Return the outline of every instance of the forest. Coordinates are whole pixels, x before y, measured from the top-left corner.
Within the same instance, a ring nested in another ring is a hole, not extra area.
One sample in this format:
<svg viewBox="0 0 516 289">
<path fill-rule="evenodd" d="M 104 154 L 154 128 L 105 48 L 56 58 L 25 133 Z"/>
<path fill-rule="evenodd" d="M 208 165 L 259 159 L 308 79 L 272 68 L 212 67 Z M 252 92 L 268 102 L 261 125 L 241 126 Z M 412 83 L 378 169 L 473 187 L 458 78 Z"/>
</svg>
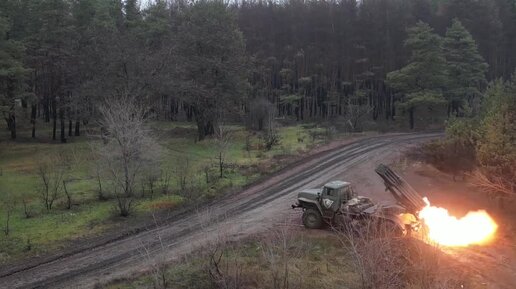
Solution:
<svg viewBox="0 0 516 289">
<path fill-rule="evenodd" d="M 516 5 L 514 0 L 398 0 L 286 1 L 282 2 L 248 1 L 223 3 L 219 1 L 151 1 L 143 5 L 135 0 L 40 0 L 7 0 L 0 3 L 1 59 L 0 87 L 3 118 L 14 140 L 17 136 L 17 124 L 30 123 L 33 138 L 37 138 L 38 123 L 53 123 L 52 139 L 62 141 L 81 134 L 81 124 L 96 122 L 99 115 L 98 104 L 108 97 L 130 97 L 145 105 L 154 119 L 195 121 L 198 127 L 198 139 L 213 134 L 218 122 L 246 123 L 250 128 L 263 129 L 267 113 L 296 121 L 324 121 L 341 117 L 351 130 L 361 130 L 363 119 L 374 123 L 392 123 L 397 119 L 410 128 L 442 124 L 443 117 L 464 116 L 478 109 L 481 94 L 487 87 L 488 81 L 510 78 L 516 66 Z"/>
<path fill-rule="evenodd" d="M 434 244 L 387 238 L 358 238 L 332 227 L 330 232 L 301 231 L 297 226 L 305 217 L 291 221 L 290 205 L 298 191 L 340 177 L 375 198 L 390 197 L 373 170 L 380 163 L 388 164 L 424 189 L 421 193 L 468 212 L 491 202 L 500 202 L 512 212 L 516 190 L 516 0 L 235 0 L 0 0 L 0 252 L 0 285 L 49 288 L 64 281 L 65 287 L 80 279 L 85 288 L 96 286 L 130 267 L 156 288 L 476 288 L 460 280 L 453 286 L 442 278 L 440 265 L 451 261 Z M 512 218 L 503 212 L 496 216 L 501 236 L 492 247 L 478 247 L 456 254 L 466 258 L 483 250 L 499 258 L 514 240 Z M 152 263 L 159 257 L 164 264 L 180 255 L 169 257 L 202 239 L 207 240 L 183 267 Z M 256 233 L 272 223 L 276 229 L 263 236 Z M 460 279 L 466 267 L 446 273 Z M 512 266 L 488 267 L 486 275 Z M 467 264 L 481 268 L 484 256 Z M 516 282 L 511 274 L 499 279 L 503 282 Z M 288 208 L 285 225 L 277 221 Z M 400 258 L 412 262 L 398 266 Z M 499 263 L 488 259 L 486 267 Z M 405 271 L 387 272 L 386 267 Z M 225 235 L 215 241 L 214 233 Z"/>
</svg>

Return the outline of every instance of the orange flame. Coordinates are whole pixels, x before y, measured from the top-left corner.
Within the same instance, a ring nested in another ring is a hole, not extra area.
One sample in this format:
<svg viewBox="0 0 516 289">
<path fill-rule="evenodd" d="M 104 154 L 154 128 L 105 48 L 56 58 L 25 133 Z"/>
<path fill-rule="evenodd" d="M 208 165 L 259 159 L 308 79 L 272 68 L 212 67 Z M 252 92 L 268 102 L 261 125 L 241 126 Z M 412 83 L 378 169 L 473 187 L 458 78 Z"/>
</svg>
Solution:
<svg viewBox="0 0 516 289">
<path fill-rule="evenodd" d="M 466 246 L 476 244 L 484 244 L 488 242 L 493 238 L 498 226 L 488 213 L 482 210 L 469 212 L 464 216 L 459 218 L 449 215 L 448 210 L 439 207 L 431 206 L 429 201 L 425 196 L 424 200 L 427 206 L 419 212 L 419 217 L 424 223 L 428 230 L 428 238 L 432 241 L 445 246 Z"/>
</svg>

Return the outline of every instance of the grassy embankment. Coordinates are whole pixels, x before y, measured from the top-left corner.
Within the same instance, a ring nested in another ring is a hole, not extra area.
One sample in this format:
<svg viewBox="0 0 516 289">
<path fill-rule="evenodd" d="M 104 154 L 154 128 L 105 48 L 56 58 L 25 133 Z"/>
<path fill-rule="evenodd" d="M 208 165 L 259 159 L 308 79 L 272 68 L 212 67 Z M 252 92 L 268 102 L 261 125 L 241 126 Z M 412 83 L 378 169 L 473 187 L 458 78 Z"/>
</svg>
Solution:
<svg viewBox="0 0 516 289">
<path fill-rule="evenodd" d="M 196 288 L 200 289 L 223 288 L 296 288 L 300 289 L 317 288 L 359 288 L 360 276 L 355 270 L 349 255 L 343 248 L 339 240 L 328 236 L 326 233 L 305 235 L 289 231 L 285 232 L 273 232 L 267 237 L 261 236 L 240 242 L 235 242 L 218 246 L 214 244 L 191 255 L 186 257 L 180 262 L 164 266 L 151 266 L 140 276 L 125 280 L 118 280 L 110 284 L 97 286 L 98 288 L 113 289 L 136 289 L 159 288 L 184 289 Z"/>
<path fill-rule="evenodd" d="M 19 131 L 19 142 L 6 141 L 9 135 L 4 131 L 0 136 L 0 223 L 0 228 L 5 229 L 7 218 L 8 206 L 13 207 L 10 214 L 9 234 L 0 231 L 0 263 L 11 261 L 18 258 L 42 254 L 54 251 L 66 245 L 66 241 L 98 235 L 117 226 L 129 225 L 158 210 L 171 209 L 181 205 L 194 195 L 199 198 L 206 199 L 217 196 L 231 188 L 235 189 L 279 168 L 285 161 L 279 162 L 277 158 L 295 155 L 327 140 L 324 136 L 324 129 L 298 125 L 280 128 L 281 143 L 269 151 L 264 151 L 258 134 L 249 135 L 245 129 L 237 126 L 231 127 L 232 134 L 231 143 L 226 152 L 226 163 L 230 165 L 225 171 L 223 178 L 219 178 L 216 166 L 218 153 L 216 141 L 210 139 L 200 142 L 194 141 L 196 131 L 193 124 L 166 122 L 154 124 L 159 141 L 164 148 L 163 152 L 161 170 L 171 175 L 170 186 L 167 194 L 156 192 L 151 196 L 148 188 L 144 189 L 145 197 L 138 199 L 134 213 L 128 218 L 118 217 L 112 200 L 99 201 L 97 180 L 95 176 L 95 162 L 92 157 L 88 138 L 83 136 L 70 138 L 68 144 L 46 141 L 50 135 L 50 127 L 42 127 L 38 131 L 41 142 L 33 142 L 24 135 L 30 135 L 30 131 Z M 40 196 L 42 184 L 38 169 L 42 162 L 55 155 L 68 155 L 71 163 L 67 176 L 67 189 L 72 194 L 72 209 L 66 209 L 66 199 L 62 192 L 50 212 L 44 208 Z M 179 189 L 178 170 L 184 170 L 184 159 L 188 160 L 188 183 L 186 192 Z M 24 212 L 24 200 L 31 217 L 27 218 Z M 210 182 L 206 182 L 206 166 L 209 167 Z M 313 137 L 315 131 L 320 137 Z M 104 191 L 109 186 L 104 183 Z"/>
<path fill-rule="evenodd" d="M 478 289 L 485 288 L 479 280 L 461 264 L 442 253 L 439 249 L 412 238 L 388 238 L 370 235 L 364 236 L 350 235 L 346 233 L 313 230 L 303 231 L 278 228 L 266 234 L 235 242 L 210 244 L 189 256 L 185 256 L 182 260 L 167 265 L 155 260 L 139 275 L 117 280 L 109 284 L 100 284 L 95 288 L 114 289 L 153 289 L 157 288 L 180 289 L 195 288 L 200 289 L 223 288 L 289 288 L 308 289 L 313 288 L 336 289 L 344 288 L 353 289 L 373 288 L 378 289 L 403 288 L 409 289 L 432 288 L 467 288 Z"/>
</svg>

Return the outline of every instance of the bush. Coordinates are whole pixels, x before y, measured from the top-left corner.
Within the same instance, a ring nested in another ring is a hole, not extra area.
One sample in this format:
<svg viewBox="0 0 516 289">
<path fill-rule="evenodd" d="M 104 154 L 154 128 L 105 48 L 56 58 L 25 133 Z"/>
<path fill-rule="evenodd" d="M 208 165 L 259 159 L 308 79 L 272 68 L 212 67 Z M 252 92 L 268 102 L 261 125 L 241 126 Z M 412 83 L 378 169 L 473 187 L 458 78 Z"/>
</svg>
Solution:
<svg viewBox="0 0 516 289">
<path fill-rule="evenodd" d="M 452 174 L 454 178 L 459 175 L 463 175 L 467 172 L 474 170 L 476 163 L 475 150 L 473 146 L 464 146 L 457 142 L 449 140 L 440 140 L 438 141 L 433 141 L 425 144 L 414 150 L 409 154 L 411 157 L 431 164 L 438 169 L 444 172 Z"/>
<path fill-rule="evenodd" d="M 496 178 L 501 178 L 506 182 L 507 186 L 512 188 L 516 187 L 516 144 L 516 80 L 508 83 L 496 82 L 489 89 L 486 94 L 486 103 L 481 122 L 481 131 L 477 146 L 477 156 L 485 174 L 491 179 Z"/>
</svg>

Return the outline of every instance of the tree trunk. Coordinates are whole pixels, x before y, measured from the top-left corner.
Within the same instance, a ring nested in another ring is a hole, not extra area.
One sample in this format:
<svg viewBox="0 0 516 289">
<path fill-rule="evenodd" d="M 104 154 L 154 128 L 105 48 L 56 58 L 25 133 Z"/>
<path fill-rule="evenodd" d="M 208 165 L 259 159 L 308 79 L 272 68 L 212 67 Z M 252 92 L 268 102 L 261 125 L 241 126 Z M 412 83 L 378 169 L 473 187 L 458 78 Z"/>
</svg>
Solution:
<svg viewBox="0 0 516 289">
<path fill-rule="evenodd" d="M 70 210 L 71 208 L 72 203 L 71 196 L 68 191 L 66 185 L 66 181 L 64 180 L 61 182 L 63 183 L 63 187 L 65 194 L 65 195 L 67 199 L 67 209 Z"/>
<path fill-rule="evenodd" d="M 55 102 L 54 100 L 52 104 L 53 112 L 53 127 L 52 136 L 52 140 L 56 140 L 57 121 L 57 114 Z"/>
<path fill-rule="evenodd" d="M 11 139 L 15 140 L 17 136 L 16 133 L 16 117 L 14 112 L 10 112 L 7 118 L 6 119 L 8 127 L 8 128 L 10 131 Z"/>
<path fill-rule="evenodd" d="M 80 121 L 76 121 L 75 124 L 75 136 L 80 136 Z"/>
<path fill-rule="evenodd" d="M 6 216 L 4 232 L 5 236 L 8 236 L 10 232 L 10 225 L 11 213 L 11 209 L 9 208 L 7 208 L 6 212 Z"/>
<path fill-rule="evenodd" d="M 219 152 L 219 164 L 220 178 L 223 178 L 223 165 L 224 167 L 223 158 L 222 152 Z"/>
<path fill-rule="evenodd" d="M 204 140 L 206 136 L 213 135 L 214 133 L 214 121 L 210 116 L 209 118 L 208 113 L 205 111 L 194 107 L 193 110 L 195 117 L 197 125 L 198 131 L 198 140 L 200 141 Z"/>
<path fill-rule="evenodd" d="M 194 109 L 191 107 L 193 106 L 187 105 L 186 110 L 187 121 L 190 122 L 192 121 L 192 119 L 194 112 L 193 113 Z"/>
<path fill-rule="evenodd" d="M 66 143 L 65 123 L 64 116 L 64 110 L 61 106 L 59 113 L 60 123 L 60 139 L 61 143 Z"/>
<path fill-rule="evenodd" d="M 68 135 L 69 137 L 73 136 L 73 127 L 72 120 L 69 120 L 69 124 Z"/>
<path fill-rule="evenodd" d="M 45 97 L 44 105 L 44 109 L 45 121 L 46 123 L 50 122 L 50 102 L 48 97 Z"/>
<path fill-rule="evenodd" d="M 37 105 L 33 104 L 31 107 L 31 115 L 32 133 L 32 138 L 36 138 L 36 121 Z"/>
<path fill-rule="evenodd" d="M 409 117 L 410 125 L 410 129 L 414 129 L 414 107 L 411 107 L 409 111 Z"/>
</svg>

